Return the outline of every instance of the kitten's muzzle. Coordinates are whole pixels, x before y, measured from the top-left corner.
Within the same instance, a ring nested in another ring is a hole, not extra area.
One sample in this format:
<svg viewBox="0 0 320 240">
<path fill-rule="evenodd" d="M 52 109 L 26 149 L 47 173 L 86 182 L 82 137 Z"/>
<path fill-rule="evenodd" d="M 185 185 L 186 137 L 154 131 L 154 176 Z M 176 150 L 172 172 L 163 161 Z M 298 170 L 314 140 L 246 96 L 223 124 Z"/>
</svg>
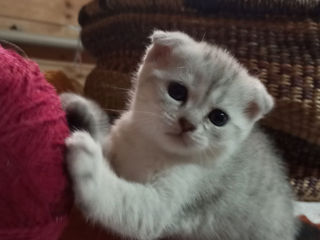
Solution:
<svg viewBox="0 0 320 240">
<path fill-rule="evenodd" d="M 195 130 L 196 128 L 197 127 L 185 118 L 181 117 L 181 119 L 180 117 L 178 121 L 181 131 L 181 133 L 191 132 Z"/>
</svg>

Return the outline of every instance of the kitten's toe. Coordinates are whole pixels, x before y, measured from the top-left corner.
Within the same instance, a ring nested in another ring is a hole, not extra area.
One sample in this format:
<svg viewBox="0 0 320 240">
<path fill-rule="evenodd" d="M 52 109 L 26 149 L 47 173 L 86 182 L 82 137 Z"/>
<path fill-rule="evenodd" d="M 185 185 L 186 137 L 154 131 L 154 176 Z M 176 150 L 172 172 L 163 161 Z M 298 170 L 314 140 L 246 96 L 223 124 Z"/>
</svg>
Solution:
<svg viewBox="0 0 320 240">
<path fill-rule="evenodd" d="M 101 154 L 102 150 L 99 144 L 95 142 L 88 132 L 82 131 L 75 131 L 70 137 L 66 139 L 67 153 L 67 161 L 70 173 L 76 180 L 86 181 L 94 177 L 95 172 L 99 163 L 99 159 L 101 158 Z"/>
<path fill-rule="evenodd" d="M 73 151 L 83 152 L 87 154 L 88 155 L 92 155 L 94 154 L 98 144 L 95 141 L 88 132 L 84 131 L 76 131 L 72 133 L 71 136 L 66 139 L 66 145 L 70 151 L 75 152 Z"/>
</svg>

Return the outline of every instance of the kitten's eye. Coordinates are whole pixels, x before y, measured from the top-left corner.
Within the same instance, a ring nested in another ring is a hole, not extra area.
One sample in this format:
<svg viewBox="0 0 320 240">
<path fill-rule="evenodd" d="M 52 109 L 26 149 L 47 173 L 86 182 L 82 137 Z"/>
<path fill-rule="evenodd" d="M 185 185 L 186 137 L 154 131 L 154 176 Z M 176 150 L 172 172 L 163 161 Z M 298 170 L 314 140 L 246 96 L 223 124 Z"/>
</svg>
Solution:
<svg viewBox="0 0 320 240">
<path fill-rule="evenodd" d="M 215 109 L 209 113 L 208 117 L 211 122 L 215 125 L 220 127 L 226 124 L 229 118 L 227 114 L 221 110 L 219 109 Z"/>
<path fill-rule="evenodd" d="M 169 96 L 176 100 L 176 101 L 180 101 L 185 102 L 187 99 L 188 91 L 186 87 L 181 84 L 177 82 L 170 82 L 168 86 L 168 92 Z"/>
</svg>

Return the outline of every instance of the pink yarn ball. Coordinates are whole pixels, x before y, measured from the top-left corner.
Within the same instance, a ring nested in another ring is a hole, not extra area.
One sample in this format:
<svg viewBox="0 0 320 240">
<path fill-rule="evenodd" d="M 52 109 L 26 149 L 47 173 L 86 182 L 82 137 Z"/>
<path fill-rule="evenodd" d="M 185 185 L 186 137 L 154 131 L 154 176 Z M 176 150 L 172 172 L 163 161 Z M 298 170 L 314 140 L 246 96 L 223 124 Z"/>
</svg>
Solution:
<svg viewBox="0 0 320 240">
<path fill-rule="evenodd" d="M 57 240 L 67 222 L 67 217 L 72 204 L 72 193 L 65 173 L 64 155 L 65 151 L 64 140 L 70 134 L 64 112 L 61 107 L 60 101 L 54 89 L 44 78 L 36 64 L 30 60 L 25 59 L 14 52 L 5 49 L 0 46 L 0 240 L 23 240 Z"/>
</svg>

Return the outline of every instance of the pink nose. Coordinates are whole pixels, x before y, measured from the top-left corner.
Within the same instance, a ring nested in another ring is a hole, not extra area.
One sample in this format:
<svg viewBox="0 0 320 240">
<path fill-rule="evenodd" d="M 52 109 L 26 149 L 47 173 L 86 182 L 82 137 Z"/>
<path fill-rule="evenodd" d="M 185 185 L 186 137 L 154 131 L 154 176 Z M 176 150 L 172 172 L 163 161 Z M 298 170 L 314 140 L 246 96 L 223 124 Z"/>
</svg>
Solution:
<svg viewBox="0 0 320 240">
<path fill-rule="evenodd" d="M 181 117 L 178 121 L 182 132 L 188 132 L 193 131 L 197 128 L 195 126 L 186 119 L 182 117 L 182 119 Z"/>
</svg>

